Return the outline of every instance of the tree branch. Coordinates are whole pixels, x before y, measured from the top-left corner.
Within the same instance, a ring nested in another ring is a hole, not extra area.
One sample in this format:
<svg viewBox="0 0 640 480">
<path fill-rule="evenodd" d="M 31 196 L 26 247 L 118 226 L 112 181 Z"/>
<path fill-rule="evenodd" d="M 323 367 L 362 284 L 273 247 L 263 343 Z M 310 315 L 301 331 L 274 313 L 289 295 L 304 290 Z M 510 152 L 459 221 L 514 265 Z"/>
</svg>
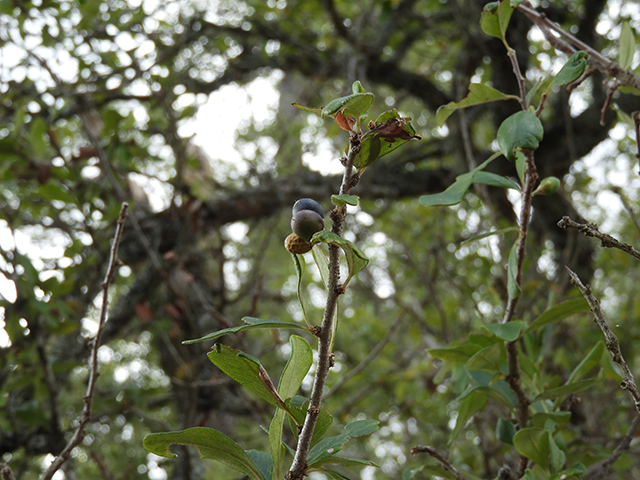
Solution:
<svg viewBox="0 0 640 480">
<path fill-rule="evenodd" d="M 640 391 L 637 386 L 633 375 L 621 352 L 620 345 L 617 337 L 609 327 L 606 319 L 599 302 L 592 294 L 590 285 L 584 285 L 579 278 L 570 268 L 565 266 L 569 274 L 571 283 L 577 286 L 588 303 L 594 316 L 594 319 L 600 328 L 605 338 L 605 346 L 610 353 L 614 362 L 620 366 L 623 372 L 623 380 L 621 384 L 621 388 L 628 391 L 632 397 L 637 411 L 640 415 Z"/>
<path fill-rule="evenodd" d="M 558 227 L 565 229 L 570 228 L 578 230 L 586 236 L 596 238 L 601 241 L 601 246 L 607 248 L 616 248 L 625 252 L 637 259 L 640 260 L 640 252 L 630 245 L 622 243 L 612 236 L 604 233 L 600 232 L 597 225 L 592 223 L 586 224 L 580 224 L 572 220 L 567 216 L 565 216 L 557 223 Z"/>
<path fill-rule="evenodd" d="M 411 449 L 412 456 L 418 453 L 426 453 L 439 461 L 444 469 L 454 475 L 456 480 L 466 480 L 459 470 L 454 467 L 445 456 L 438 452 L 435 448 L 428 446 L 416 446 Z"/>
<path fill-rule="evenodd" d="M 607 478 L 611 468 L 613 465 L 622 454 L 629 450 L 631 442 L 635 436 L 636 432 L 640 429 L 640 415 L 635 415 L 625 435 L 619 444 L 608 458 L 603 461 L 598 468 L 597 464 L 590 467 L 585 476 L 585 480 L 592 479 L 596 480 L 598 479 Z"/>
<path fill-rule="evenodd" d="M 122 205 L 119 217 L 117 221 L 116 231 L 112 243 L 109 262 L 102 286 L 103 293 L 102 302 L 99 319 L 98 329 L 93 342 L 89 364 L 90 370 L 86 394 L 84 397 L 84 406 L 77 428 L 72 437 L 60 454 L 50 465 L 41 478 L 41 480 L 50 480 L 53 476 L 68 459 L 72 451 L 83 439 L 86 433 L 85 426 L 91 420 L 92 402 L 96 383 L 98 376 L 98 360 L 97 356 L 101 338 L 102 330 L 107 318 L 108 300 L 108 289 L 115 273 L 115 269 L 118 263 L 117 256 L 118 249 L 127 216 L 128 205 L 125 201 Z"/>
<path fill-rule="evenodd" d="M 313 434 L 320 411 L 324 388 L 329 370 L 333 365 L 333 356 L 331 351 L 333 326 L 339 296 L 344 293 L 344 288 L 339 284 L 340 278 L 339 249 L 338 245 L 329 245 L 329 279 L 327 288 L 328 292 L 321 329 L 318 335 L 318 364 L 311 393 L 308 411 L 299 437 L 296 451 L 292 465 L 286 476 L 286 480 L 300 480 L 304 477 L 307 466 L 307 459 Z M 360 148 L 359 135 L 351 135 L 347 157 L 344 163 L 345 167 L 339 194 L 349 194 L 352 184 L 352 177 L 353 163 Z M 330 212 L 330 216 L 333 221 L 332 232 L 340 236 L 342 232 L 346 210 L 346 205 L 342 208 L 336 207 Z"/>
</svg>

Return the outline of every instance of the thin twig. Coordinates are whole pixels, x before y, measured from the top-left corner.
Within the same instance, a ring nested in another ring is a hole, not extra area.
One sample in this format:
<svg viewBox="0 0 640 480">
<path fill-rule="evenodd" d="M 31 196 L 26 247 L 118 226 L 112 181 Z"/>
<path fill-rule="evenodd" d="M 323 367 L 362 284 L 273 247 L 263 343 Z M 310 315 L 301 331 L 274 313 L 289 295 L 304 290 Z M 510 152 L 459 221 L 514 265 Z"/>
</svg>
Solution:
<svg viewBox="0 0 640 480">
<path fill-rule="evenodd" d="M 0 479 L 3 480 L 16 480 L 9 466 L 3 463 L 0 463 Z"/>
<path fill-rule="evenodd" d="M 621 352 L 620 345 L 617 337 L 609 327 L 604 313 L 601 308 L 600 303 L 592 294 L 590 285 L 584 285 L 576 274 L 572 270 L 565 266 L 569 274 L 571 283 L 577 286 L 589 304 L 595 320 L 602 332 L 605 338 L 605 346 L 610 353 L 614 362 L 618 364 L 621 368 L 623 373 L 623 380 L 621 384 L 621 388 L 628 391 L 632 397 L 635 405 L 636 410 L 640 413 L 640 391 L 637 386 L 633 375 Z"/>
<path fill-rule="evenodd" d="M 78 420 L 78 425 L 72 437 L 67 444 L 58 457 L 57 456 L 42 476 L 40 480 L 50 480 L 57 471 L 68 459 L 72 451 L 83 439 L 86 433 L 85 427 L 91 418 L 93 396 L 98 375 L 98 360 L 97 356 L 103 327 L 106 321 L 108 305 L 108 289 L 115 273 L 115 270 L 118 263 L 117 254 L 127 215 L 128 204 L 124 201 L 121 208 L 120 214 L 117 221 L 116 231 L 112 242 L 109 261 L 102 287 L 103 293 L 102 302 L 99 319 L 98 329 L 93 342 L 89 364 L 90 368 L 86 394 L 83 399 L 84 403 L 84 407 L 81 416 Z"/>
<path fill-rule="evenodd" d="M 444 469 L 454 475 L 456 480 L 466 480 L 462 473 L 453 466 L 445 456 L 438 452 L 435 448 L 428 446 L 416 446 L 411 449 L 412 456 L 418 453 L 426 453 L 434 458 L 439 461 Z"/>
<path fill-rule="evenodd" d="M 406 311 L 403 311 L 392 324 L 383 338 L 359 364 L 350 371 L 340 378 L 341 379 L 329 389 L 324 396 L 326 398 L 334 393 L 346 383 L 346 382 L 359 373 L 373 360 L 390 340 L 393 334 L 404 318 Z"/>
<path fill-rule="evenodd" d="M 563 216 L 561 220 L 557 223 L 558 227 L 565 229 L 570 228 L 577 229 L 586 236 L 596 238 L 601 241 L 601 246 L 607 248 L 616 248 L 625 252 L 637 259 L 640 260 L 640 252 L 630 245 L 621 242 L 612 236 L 604 233 L 600 232 L 597 225 L 592 223 L 586 224 L 580 224 L 572 220 L 567 216 Z"/>
<path fill-rule="evenodd" d="M 634 111 L 631 115 L 634 122 L 635 131 L 636 137 L 636 144 L 638 152 L 637 152 L 636 156 L 638 160 L 639 168 L 639 175 L 640 173 L 640 111 Z"/>
<path fill-rule="evenodd" d="M 605 82 L 607 86 L 607 92 L 605 100 L 601 108 L 601 112 L 600 125 L 605 127 L 606 123 L 606 114 L 609 108 L 612 99 L 614 94 L 620 85 L 620 81 L 616 79 L 611 81 Z"/>
<path fill-rule="evenodd" d="M 525 1 L 515 8 L 529 18 L 532 22 L 538 26 L 545 36 L 548 41 L 557 47 L 559 38 L 552 34 L 552 32 L 556 33 L 564 40 L 578 49 L 587 52 L 598 69 L 602 72 L 619 80 L 621 85 L 625 85 L 640 89 L 640 78 L 632 72 L 628 70 L 624 70 L 618 65 L 604 56 L 599 52 L 564 30 L 557 24 L 549 20 L 545 14 L 536 11 L 529 2 Z M 568 54 L 565 49 L 560 49 Z"/>
<path fill-rule="evenodd" d="M 629 450 L 631 442 L 635 436 L 636 432 L 640 430 L 640 415 L 635 415 L 625 435 L 609 457 L 603 461 L 599 466 L 597 464 L 591 467 L 587 472 L 585 479 L 598 479 L 607 478 L 612 466 L 622 454 Z"/>
<path fill-rule="evenodd" d="M 340 283 L 339 247 L 335 245 L 329 245 L 329 270 L 328 293 L 321 327 L 318 337 L 318 364 L 311 393 L 309 405 L 305 421 L 299 436 L 297 448 L 292 465 L 285 478 L 289 480 L 300 480 L 304 477 L 307 466 L 307 457 L 310 449 L 312 437 L 318 417 L 323 396 L 323 392 L 329 370 L 332 366 L 333 361 L 331 350 L 333 324 L 339 296 L 345 292 Z M 345 168 L 339 194 L 348 194 L 352 186 L 352 173 L 354 160 L 360 149 L 359 136 L 354 134 L 350 139 L 348 155 L 344 163 Z M 330 214 L 333 221 L 332 232 L 341 236 L 346 212 L 346 205 L 342 208 L 334 208 Z"/>
</svg>

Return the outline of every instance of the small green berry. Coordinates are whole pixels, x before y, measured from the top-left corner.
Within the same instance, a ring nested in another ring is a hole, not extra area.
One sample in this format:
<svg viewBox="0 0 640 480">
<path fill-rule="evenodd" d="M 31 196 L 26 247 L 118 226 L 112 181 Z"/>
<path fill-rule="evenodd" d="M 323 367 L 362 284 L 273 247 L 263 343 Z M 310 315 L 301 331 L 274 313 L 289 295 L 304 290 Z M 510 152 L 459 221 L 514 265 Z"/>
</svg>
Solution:
<svg viewBox="0 0 640 480">
<path fill-rule="evenodd" d="M 534 194 L 551 195 L 557 192 L 560 186 L 560 181 L 556 176 L 551 176 L 545 178 L 541 181 Z"/>
</svg>

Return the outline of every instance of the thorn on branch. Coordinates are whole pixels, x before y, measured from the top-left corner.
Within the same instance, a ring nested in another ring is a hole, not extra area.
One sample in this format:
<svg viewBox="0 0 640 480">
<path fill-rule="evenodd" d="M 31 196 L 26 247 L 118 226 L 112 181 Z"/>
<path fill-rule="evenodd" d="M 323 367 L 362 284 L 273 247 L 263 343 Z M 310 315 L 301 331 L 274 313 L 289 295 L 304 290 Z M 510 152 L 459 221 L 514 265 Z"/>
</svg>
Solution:
<svg viewBox="0 0 640 480">
<path fill-rule="evenodd" d="M 600 232 L 598 226 L 592 223 L 584 224 L 580 224 L 571 220 L 568 216 L 564 216 L 557 224 L 557 226 L 564 229 L 571 228 L 578 230 L 586 236 L 596 238 L 601 241 L 601 246 L 607 248 L 616 248 L 621 250 L 639 260 L 640 260 L 640 252 L 630 245 L 621 242 L 614 237 L 610 235 Z"/>
<path fill-rule="evenodd" d="M 411 449 L 411 454 L 415 455 L 419 453 L 426 453 L 434 458 L 439 461 L 444 469 L 454 475 L 456 480 L 466 480 L 464 476 L 451 464 L 447 458 L 440 453 L 434 448 L 429 446 L 416 446 Z"/>
</svg>

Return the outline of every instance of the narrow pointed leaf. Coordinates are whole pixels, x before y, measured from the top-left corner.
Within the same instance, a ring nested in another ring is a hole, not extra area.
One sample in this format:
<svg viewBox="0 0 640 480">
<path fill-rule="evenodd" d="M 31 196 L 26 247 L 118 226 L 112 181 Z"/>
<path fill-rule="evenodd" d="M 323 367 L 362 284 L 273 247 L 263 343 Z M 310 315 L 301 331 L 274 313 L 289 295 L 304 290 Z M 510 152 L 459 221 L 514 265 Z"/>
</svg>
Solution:
<svg viewBox="0 0 640 480">
<path fill-rule="evenodd" d="M 552 399 L 562 397 L 588 389 L 600 381 L 598 378 L 584 380 L 554 388 L 545 391 L 536 396 L 532 401 L 533 402 L 540 400 Z"/>
<path fill-rule="evenodd" d="M 596 343 L 596 344 L 588 354 L 572 372 L 569 377 L 566 383 L 569 384 L 574 383 L 582 378 L 592 370 L 599 363 L 605 348 L 604 342 L 600 341 Z"/>
<path fill-rule="evenodd" d="M 346 115 L 358 117 L 368 110 L 369 107 L 373 101 L 374 95 L 371 93 L 355 93 L 353 94 L 335 99 L 328 103 L 322 110 L 322 116 L 333 115 L 339 111 L 341 111 Z"/>
<path fill-rule="evenodd" d="M 298 336 L 292 335 L 290 338 L 291 354 L 280 379 L 278 390 L 280 397 L 286 399 L 294 396 L 300 387 L 301 383 L 311 367 L 313 360 L 312 350 L 306 340 Z M 281 409 L 277 409 L 269 428 L 269 439 L 271 454 L 273 461 L 273 480 L 278 480 L 284 477 L 281 469 L 284 453 L 282 445 L 282 433 L 285 417 L 285 411 Z M 302 421 L 297 423 L 302 425 Z"/>
<path fill-rule="evenodd" d="M 510 251 L 508 262 L 507 281 L 507 289 L 509 300 L 518 296 L 520 292 L 520 287 L 517 282 L 517 254 L 516 250 L 517 244 L 517 240 L 513 245 Z"/>
<path fill-rule="evenodd" d="M 379 422 L 375 420 L 361 420 L 350 423 L 346 426 L 343 432 L 339 435 L 323 439 L 309 451 L 308 462 L 310 466 L 316 462 L 339 452 L 344 444 L 351 438 L 370 434 L 378 430 L 378 426 Z"/>
<path fill-rule="evenodd" d="M 305 262 L 303 256 L 297 254 L 291 253 L 295 268 L 297 277 L 297 286 L 296 290 L 298 299 L 302 310 L 304 320 L 307 325 L 310 325 L 307 315 L 302 295 L 302 278 L 305 268 Z"/>
<path fill-rule="evenodd" d="M 300 109 L 310 113 L 322 114 L 322 111 L 324 107 L 310 107 L 297 103 L 292 103 L 292 105 Z"/>
<path fill-rule="evenodd" d="M 502 350 L 504 347 L 500 342 L 485 348 L 475 354 L 466 362 L 465 367 L 468 370 L 483 370 L 492 372 L 500 369 L 502 354 L 503 354 Z"/>
<path fill-rule="evenodd" d="M 507 228 L 486 232 L 482 234 L 472 237 L 461 242 L 460 245 L 465 245 L 473 242 L 479 240 L 492 236 L 512 232 L 516 232 L 520 231 L 518 227 L 507 227 Z"/>
<path fill-rule="evenodd" d="M 473 183 L 477 184 L 481 184 L 503 188 L 511 189 L 520 190 L 519 186 L 511 180 L 509 178 L 489 172 L 480 171 L 475 175 L 473 179 Z"/>
<path fill-rule="evenodd" d="M 211 428 L 197 427 L 175 432 L 155 433 L 147 435 L 144 439 L 143 444 L 148 451 L 160 456 L 172 458 L 177 456 L 169 452 L 169 446 L 173 444 L 190 445 L 198 448 L 202 458 L 215 460 L 224 464 L 242 474 L 247 475 L 256 480 L 269 480 L 269 477 L 264 477 L 261 471 L 246 452 L 236 443 L 225 435 Z"/>
<path fill-rule="evenodd" d="M 469 85 L 469 92 L 467 96 L 459 102 L 450 102 L 449 104 L 439 107 L 436 114 L 436 121 L 439 126 L 443 126 L 450 115 L 454 112 L 459 109 L 496 101 L 509 100 L 513 100 L 520 101 L 519 97 L 505 94 L 487 85 L 478 83 L 473 83 Z"/>
<path fill-rule="evenodd" d="M 590 311 L 590 308 L 586 300 L 582 296 L 574 299 L 566 301 L 560 304 L 554 306 L 544 312 L 529 325 L 525 333 L 528 333 L 536 330 L 548 324 L 559 322 L 575 314 Z"/>
<path fill-rule="evenodd" d="M 624 22 L 622 26 L 619 42 L 619 53 L 618 62 L 621 68 L 625 70 L 629 69 L 632 65 L 633 60 L 636 48 L 635 47 L 635 36 L 629 22 Z"/>
<path fill-rule="evenodd" d="M 458 415 L 456 419 L 456 424 L 452 432 L 449 444 L 453 444 L 470 418 L 476 413 L 484 408 L 487 402 L 487 397 L 475 392 L 474 392 L 461 401 L 458 411 Z"/>
<path fill-rule="evenodd" d="M 324 252 L 320 247 L 317 246 L 311 250 L 314 260 L 319 270 L 325 289 L 328 289 L 329 279 L 329 264 L 326 256 Z"/>
<path fill-rule="evenodd" d="M 217 338 L 229 334 L 237 333 L 245 330 L 264 329 L 282 328 L 293 329 L 301 329 L 309 331 L 308 328 L 299 324 L 291 322 L 276 320 L 268 320 L 249 317 L 245 317 L 241 320 L 245 321 L 245 325 L 241 325 L 213 332 L 203 337 L 196 339 L 183 341 L 182 344 L 192 344 Z"/>
</svg>

